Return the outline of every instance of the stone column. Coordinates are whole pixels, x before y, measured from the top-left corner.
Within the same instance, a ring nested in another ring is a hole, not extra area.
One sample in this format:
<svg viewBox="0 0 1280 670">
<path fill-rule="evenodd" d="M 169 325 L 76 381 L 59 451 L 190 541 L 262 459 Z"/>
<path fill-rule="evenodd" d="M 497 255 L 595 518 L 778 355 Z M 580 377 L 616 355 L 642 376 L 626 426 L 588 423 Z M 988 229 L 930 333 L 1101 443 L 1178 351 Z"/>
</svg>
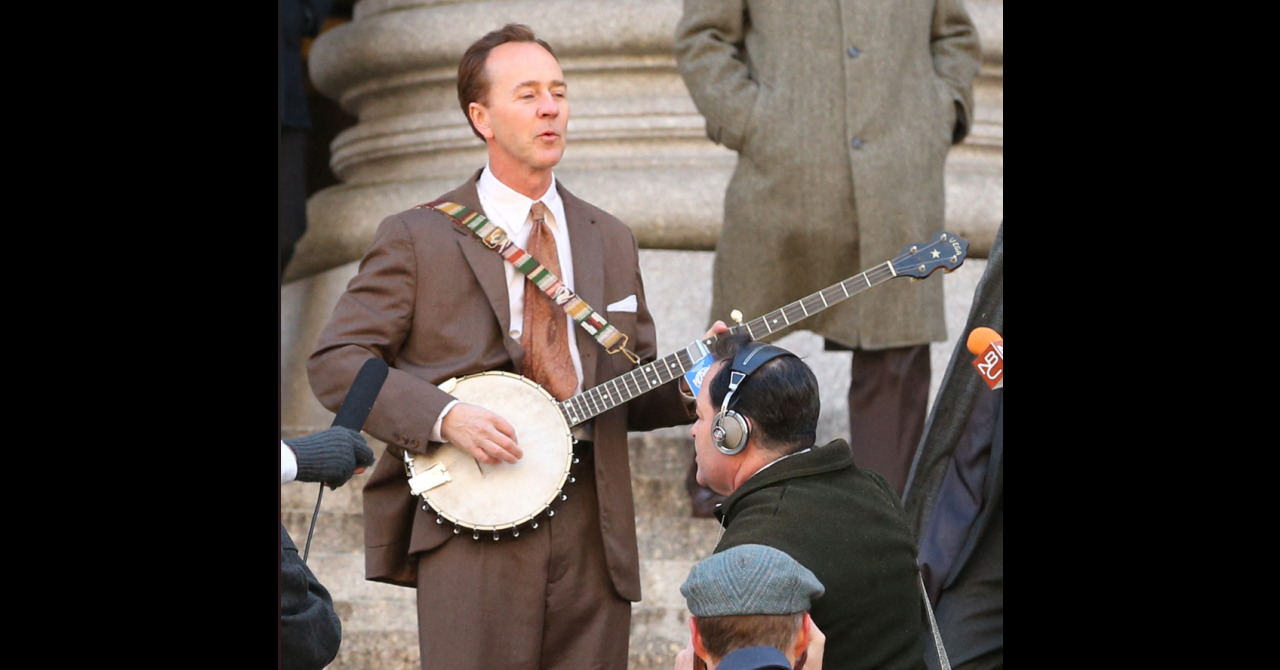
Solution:
<svg viewBox="0 0 1280 670">
<path fill-rule="evenodd" d="M 380 219 L 452 189 L 485 162 L 484 144 L 470 131 L 456 99 L 456 67 L 463 50 L 479 36 L 508 22 L 525 22 L 555 48 L 570 87 L 572 104 L 568 149 L 556 173 L 581 197 L 629 222 L 643 247 L 713 249 L 723 211 L 723 195 L 736 155 L 706 140 L 703 122 L 679 77 L 670 45 L 681 7 L 678 0 L 575 0 L 439 2 L 418 0 L 364 0 L 355 7 L 354 21 L 320 37 L 311 53 L 312 76 L 318 88 L 360 119 L 358 124 L 334 140 L 332 167 L 345 184 L 314 195 L 308 208 L 309 228 L 286 278 L 299 278 L 361 257 Z"/>
<path fill-rule="evenodd" d="M 578 195 L 627 221 L 638 238 L 663 354 L 701 333 L 709 303 L 711 257 L 723 217 L 723 198 L 737 155 L 707 140 L 704 125 L 677 71 L 671 45 L 681 10 L 681 0 L 363 0 L 356 5 L 353 21 L 321 35 L 309 55 L 315 85 L 360 120 L 334 140 L 332 167 L 343 183 L 315 194 L 308 204 L 309 226 L 287 271 L 283 296 L 283 429 L 288 436 L 325 428 L 333 418 L 311 395 L 304 366 L 320 331 L 382 218 L 450 191 L 486 162 L 483 143 L 472 134 L 456 99 L 456 67 L 465 48 L 478 37 L 509 22 L 526 23 L 555 48 L 571 88 L 572 109 L 567 152 L 556 173 Z M 630 669 L 670 667 L 671 657 L 687 640 L 683 604 L 676 589 L 691 565 L 711 552 L 716 522 L 691 519 L 681 487 L 689 444 L 678 429 L 631 440 L 645 601 L 634 609 Z M 359 490 L 368 475 L 360 475 L 335 495 L 327 493 L 312 552 L 312 567 L 331 590 L 344 624 L 344 643 L 333 668 L 414 668 L 418 659 L 411 590 L 364 582 Z M 975 124 L 968 140 L 952 150 L 947 167 L 947 228 L 971 240 L 971 258 L 984 257 L 1003 214 L 1003 0 L 966 0 L 982 39 L 984 62 L 976 90 Z M 820 338 L 797 332 L 782 344 L 805 354 L 819 374 L 825 409 L 820 434 L 848 431 L 843 399 L 848 383 L 848 353 L 822 352 Z M 289 485 L 284 496 L 285 520 L 295 538 L 304 537 L 315 495 Z M 948 313 L 965 314 L 972 295 L 972 278 L 982 274 L 980 261 L 947 278 Z M 955 342 L 935 345 L 935 369 L 942 370 Z"/>
</svg>

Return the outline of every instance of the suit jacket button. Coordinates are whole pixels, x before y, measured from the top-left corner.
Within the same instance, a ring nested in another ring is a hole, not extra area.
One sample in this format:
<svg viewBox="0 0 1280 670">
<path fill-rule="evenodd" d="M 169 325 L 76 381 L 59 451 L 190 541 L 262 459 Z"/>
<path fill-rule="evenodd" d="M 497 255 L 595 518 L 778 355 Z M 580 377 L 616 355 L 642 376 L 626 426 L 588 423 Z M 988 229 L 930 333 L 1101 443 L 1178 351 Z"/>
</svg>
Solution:
<svg viewBox="0 0 1280 670">
<path fill-rule="evenodd" d="M 860 52 L 858 48 L 854 46 L 848 48 L 847 52 L 849 56 L 855 58 L 859 56 Z"/>
<path fill-rule="evenodd" d="M 417 447 L 419 444 L 417 440 L 416 439 L 412 439 L 414 440 L 411 440 L 411 446 Z"/>
<path fill-rule="evenodd" d="M 864 146 L 864 142 L 861 138 L 857 137 L 853 137 L 850 141 L 850 146 L 854 149 L 860 149 Z"/>
</svg>

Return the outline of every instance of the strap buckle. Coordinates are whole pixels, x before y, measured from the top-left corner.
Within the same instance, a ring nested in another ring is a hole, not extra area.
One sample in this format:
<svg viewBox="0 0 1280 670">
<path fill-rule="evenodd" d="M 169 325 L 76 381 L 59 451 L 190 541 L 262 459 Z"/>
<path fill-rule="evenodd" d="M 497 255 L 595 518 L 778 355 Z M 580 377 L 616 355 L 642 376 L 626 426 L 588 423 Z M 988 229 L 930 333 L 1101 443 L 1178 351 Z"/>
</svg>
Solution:
<svg viewBox="0 0 1280 670">
<path fill-rule="evenodd" d="M 636 354 L 626 348 L 629 338 L 627 334 L 623 333 L 619 333 L 621 337 L 620 341 L 615 345 L 614 349 L 605 348 L 606 353 L 613 355 L 621 352 L 634 364 L 639 365 L 640 361 Z"/>
<path fill-rule="evenodd" d="M 493 231 L 480 239 L 488 248 L 495 249 L 502 244 L 506 242 L 507 236 L 505 232 L 502 228 L 495 226 Z"/>
</svg>

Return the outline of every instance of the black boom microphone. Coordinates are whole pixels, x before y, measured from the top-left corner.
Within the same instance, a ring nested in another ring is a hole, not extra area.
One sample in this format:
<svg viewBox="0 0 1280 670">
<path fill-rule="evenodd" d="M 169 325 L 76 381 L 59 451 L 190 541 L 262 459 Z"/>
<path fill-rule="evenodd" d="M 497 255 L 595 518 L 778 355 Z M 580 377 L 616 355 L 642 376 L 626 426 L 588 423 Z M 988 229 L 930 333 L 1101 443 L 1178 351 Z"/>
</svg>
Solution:
<svg viewBox="0 0 1280 670">
<path fill-rule="evenodd" d="M 363 427 L 389 372 L 389 368 L 384 360 L 374 357 L 366 361 L 357 374 L 335 418 L 332 427 L 340 426 L 359 432 Z M 309 555 L 309 550 L 323 494 L 325 483 L 321 482 L 304 552 L 304 565 Z"/>
<path fill-rule="evenodd" d="M 387 364 L 382 359 L 374 357 L 368 360 L 359 371 L 331 426 L 340 426 L 359 432 L 364 425 L 389 371 Z"/>
</svg>

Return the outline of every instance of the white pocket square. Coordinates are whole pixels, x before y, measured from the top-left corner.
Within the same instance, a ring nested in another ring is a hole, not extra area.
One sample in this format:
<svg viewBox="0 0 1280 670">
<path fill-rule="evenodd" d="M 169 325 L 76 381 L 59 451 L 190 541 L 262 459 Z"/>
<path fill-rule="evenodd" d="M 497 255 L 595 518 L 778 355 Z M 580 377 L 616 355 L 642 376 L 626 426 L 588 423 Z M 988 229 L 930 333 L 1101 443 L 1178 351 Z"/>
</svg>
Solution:
<svg viewBox="0 0 1280 670">
<path fill-rule="evenodd" d="M 612 312 L 626 312 L 635 313 L 637 310 L 637 299 L 635 293 L 623 299 L 607 306 L 606 310 Z"/>
</svg>

